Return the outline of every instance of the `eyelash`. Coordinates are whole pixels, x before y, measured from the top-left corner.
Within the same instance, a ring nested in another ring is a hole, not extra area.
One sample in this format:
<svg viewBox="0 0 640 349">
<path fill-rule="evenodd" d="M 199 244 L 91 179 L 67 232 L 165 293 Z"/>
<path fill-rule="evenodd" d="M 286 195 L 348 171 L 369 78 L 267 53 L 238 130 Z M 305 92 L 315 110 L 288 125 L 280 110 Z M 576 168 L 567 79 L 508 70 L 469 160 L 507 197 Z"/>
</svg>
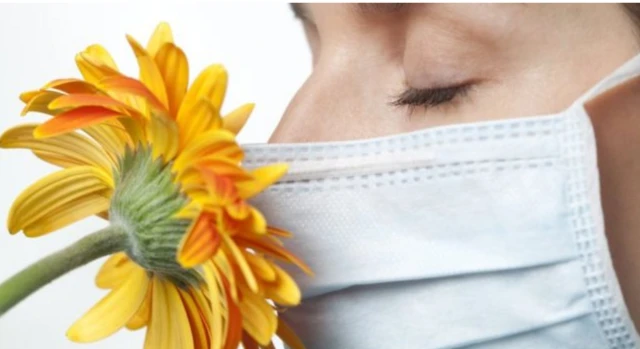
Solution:
<svg viewBox="0 0 640 349">
<path fill-rule="evenodd" d="M 439 88 L 430 88 L 422 89 L 410 88 L 398 95 L 391 104 L 395 106 L 424 107 L 423 108 L 427 109 L 447 104 L 458 98 L 465 96 L 473 86 L 468 83 L 455 86 L 451 86 Z"/>
</svg>

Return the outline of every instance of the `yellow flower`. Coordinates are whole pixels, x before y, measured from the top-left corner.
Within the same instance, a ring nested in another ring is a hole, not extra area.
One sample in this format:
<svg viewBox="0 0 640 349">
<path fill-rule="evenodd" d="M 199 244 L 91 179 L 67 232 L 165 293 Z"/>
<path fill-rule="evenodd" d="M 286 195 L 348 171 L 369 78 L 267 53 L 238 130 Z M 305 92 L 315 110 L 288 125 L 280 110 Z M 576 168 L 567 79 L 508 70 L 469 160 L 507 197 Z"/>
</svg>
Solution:
<svg viewBox="0 0 640 349">
<path fill-rule="evenodd" d="M 221 65 L 212 65 L 203 70 L 189 87 L 189 70 L 185 53 L 173 43 L 172 32 L 167 24 L 160 23 L 145 49 L 131 37 L 127 37 L 141 70 L 139 80 L 122 75 L 108 52 L 101 45 L 92 45 L 75 57 L 83 79 L 59 79 L 50 82 L 40 89 L 23 93 L 20 98 L 26 103 L 23 114 L 32 111 L 53 115 L 45 123 L 17 126 L 0 136 L 1 148 L 29 148 L 40 158 L 64 169 L 45 177 L 26 189 L 15 201 L 9 214 L 8 227 L 12 234 L 22 231 L 29 237 L 41 236 L 92 215 L 100 215 L 126 234 L 128 241 L 125 251 L 112 255 L 97 274 L 96 285 L 111 292 L 71 327 L 67 335 L 72 341 L 87 342 L 101 339 L 124 327 L 134 330 L 147 326 L 145 349 L 236 348 L 241 342 L 246 348 L 269 347 L 276 332 L 294 347 L 301 347 L 299 341 L 279 318 L 271 303 L 292 307 L 300 302 L 300 292 L 295 282 L 274 260 L 289 262 L 310 273 L 306 265 L 283 248 L 279 238 L 290 237 L 288 232 L 268 226 L 264 217 L 246 201 L 278 180 L 286 171 L 286 164 L 276 164 L 249 171 L 241 167 L 243 153 L 235 138 L 247 120 L 253 108 L 252 104 L 243 105 L 221 118 L 220 113 L 227 85 L 227 73 Z"/>
</svg>

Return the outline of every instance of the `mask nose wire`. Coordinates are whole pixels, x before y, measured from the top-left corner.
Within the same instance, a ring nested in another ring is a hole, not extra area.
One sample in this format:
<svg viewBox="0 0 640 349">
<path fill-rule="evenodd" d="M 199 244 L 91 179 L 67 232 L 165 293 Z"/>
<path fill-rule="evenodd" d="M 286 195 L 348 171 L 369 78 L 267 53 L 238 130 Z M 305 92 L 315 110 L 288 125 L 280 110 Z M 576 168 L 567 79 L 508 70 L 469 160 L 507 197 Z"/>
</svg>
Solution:
<svg viewBox="0 0 640 349">
<path fill-rule="evenodd" d="M 360 175 L 390 172 L 428 166 L 434 163 L 436 158 L 434 152 L 429 150 L 422 149 L 420 150 L 410 151 L 399 153 L 390 153 L 365 156 L 359 156 L 339 158 L 330 158 L 319 160 L 314 160 L 296 161 L 290 164 L 289 170 L 280 182 L 309 180 L 320 179 L 331 177 L 344 177 Z"/>
</svg>

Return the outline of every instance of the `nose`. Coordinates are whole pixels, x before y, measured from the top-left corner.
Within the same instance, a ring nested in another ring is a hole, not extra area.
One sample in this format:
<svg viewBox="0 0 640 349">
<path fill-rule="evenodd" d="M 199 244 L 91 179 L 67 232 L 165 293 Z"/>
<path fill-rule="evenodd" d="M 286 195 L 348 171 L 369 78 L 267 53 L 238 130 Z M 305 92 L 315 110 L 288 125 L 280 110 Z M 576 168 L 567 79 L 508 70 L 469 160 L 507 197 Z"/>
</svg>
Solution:
<svg viewBox="0 0 640 349">
<path fill-rule="evenodd" d="M 352 55 L 355 50 L 351 49 L 346 52 L 334 52 L 321 57 L 316 64 L 312 73 L 291 101 L 269 142 L 274 143 L 292 143 L 322 141 L 330 141 L 363 138 L 373 134 L 375 129 L 381 126 L 371 122 L 367 116 L 371 114 L 379 115 L 381 107 L 375 112 L 376 101 L 386 105 L 387 99 L 382 88 L 384 84 L 381 80 L 384 75 L 384 69 L 374 58 L 368 59 Z"/>
</svg>

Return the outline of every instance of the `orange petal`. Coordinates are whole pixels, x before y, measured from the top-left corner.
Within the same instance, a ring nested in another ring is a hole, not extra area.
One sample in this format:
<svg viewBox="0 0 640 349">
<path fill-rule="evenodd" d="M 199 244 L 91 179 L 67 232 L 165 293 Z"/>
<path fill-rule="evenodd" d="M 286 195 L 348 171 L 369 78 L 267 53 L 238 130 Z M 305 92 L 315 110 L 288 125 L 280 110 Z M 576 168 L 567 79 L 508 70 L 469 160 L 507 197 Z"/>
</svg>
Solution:
<svg viewBox="0 0 640 349">
<path fill-rule="evenodd" d="M 186 234 L 181 241 L 178 251 L 178 261 L 184 268 L 190 268 L 203 263 L 214 255 L 221 243 L 221 239 L 216 224 L 216 220 L 214 214 L 207 212 L 202 212 L 198 218 L 194 221 Z"/>
<path fill-rule="evenodd" d="M 260 349 L 257 342 L 248 334 L 248 333 L 244 332 L 243 333 L 242 345 L 244 349 Z"/>
<path fill-rule="evenodd" d="M 186 56 L 180 48 L 171 43 L 165 43 L 158 51 L 154 58 L 165 83 L 169 106 L 170 115 L 174 118 L 177 118 L 178 111 L 187 90 L 189 79 L 189 68 Z M 149 54 L 154 54 L 150 50 Z"/>
<path fill-rule="evenodd" d="M 276 333 L 281 340 L 291 349 L 305 349 L 305 347 L 301 340 L 289 326 L 288 324 L 281 319 L 283 318 L 278 317 L 278 324 Z"/>
<path fill-rule="evenodd" d="M 195 165 L 199 168 L 203 168 L 208 170 L 220 176 L 223 176 L 228 178 L 235 182 L 238 181 L 251 179 L 252 177 L 250 173 L 245 170 L 240 166 L 238 162 L 233 159 L 222 158 L 218 157 L 205 157 Z"/>
<path fill-rule="evenodd" d="M 64 112 L 49 120 L 35 129 L 34 134 L 35 138 L 41 138 L 50 137 L 93 125 L 112 119 L 123 116 L 123 115 L 112 110 L 100 107 L 81 107 Z"/>
<path fill-rule="evenodd" d="M 209 349 L 208 330 L 207 331 L 206 319 L 203 318 L 196 302 L 190 292 L 178 288 L 179 293 L 185 308 L 193 337 L 195 349 Z"/>
<path fill-rule="evenodd" d="M 136 57 L 140 71 L 140 79 L 146 86 L 158 99 L 163 105 L 164 109 L 168 109 L 168 100 L 164 82 L 159 69 L 154 60 L 144 48 L 131 36 L 127 35 L 127 39 Z"/>
<path fill-rule="evenodd" d="M 41 88 L 41 90 L 55 89 L 69 94 L 82 93 L 95 93 L 99 91 L 97 87 L 90 83 L 86 81 L 78 79 L 69 78 L 67 79 L 59 79 L 53 80 L 48 83 Z"/>
<path fill-rule="evenodd" d="M 291 263 L 295 265 L 309 275 L 314 275 L 311 270 L 303 261 L 281 246 L 272 243 L 263 238 L 258 239 L 248 238 L 244 236 L 238 236 L 234 238 L 236 242 L 244 247 L 247 247 L 259 252 L 265 253 L 275 258 Z"/>
<path fill-rule="evenodd" d="M 286 238 L 290 238 L 294 235 L 289 232 L 278 228 L 277 228 L 269 226 L 268 228 L 267 226 L 267 233 L 274 236 Z"/>
<path fill-rule="evenodd" d="M 166 111 L 162 103 L 143 83 L 138 80 L 123 76 L 113 76 L 102 79 L 97 85 L 100 88 L 114 97 L 118 97 L 111 94 L 121 94 L 130 95 L 144 98 L 153 108 L 162 111 Z"/>
<path fill-rule="evenodd" d="M 220 234 L 222 238 L 225 248 L 234 259 L 244 278 L 250 290 L 255 293 L 258 292 L 258 288 L 257 281 L 249 265 L 241 251 L 236 244 L 230 237 L 225 234 Z"/>
<path fill-rule="evenodd" d="M 205 168 L 201 168 L 200 170 L 203 179 L 207 186 L 209 194 L 211 195 L 212 203 L 217 206 L 233 205 L 239 198 L 233 182 L 228 178 L 217 174 Z"/>
<path fill-rule="evenodd" d="M 72 94 L 70 95 L 64 95 L 56 99 L 49 104 L 49 109 L 62 109 L 84 107 L 92 106 L 95 107 L 101 107 L 112 110 L 119 113 L 132 116 L 143 117 L 138 112 L 127 105 L 117 100 L 105 95 L 91 94 Z"/>
<path fill-rule="evenodd" d="M 200 135 L 181 152 L 174 163 L 173 168 L 179 173 L 190 167 L 204 157 L 216 157 L 232 159 L 240 161 L 243 155 L 242 151 L 235 139 L 235 135 L 225 130 L 212 130 Z"/>
<path fill-rule="evenodd" d="M 240 167 L 238 162 L 231 159 L 221 158 L 203 158 L 181 173 L 177 178 L 177 182 L 181 183 L 183 186 L 196 184 L 203 185 L 204 181 L 201 173 L 201 169 L 206 169 L 218 175 L 226 177 L 235 182 L 241 180 L 248 180 L 253 178 L 251 176 L 247 171 Z"/>
<path fill-rule="evenodd" d="M 239 308 L 231 294 L 230 285 L 224 277 L 222 279 L 224 287 L 226 290 L 225 294 L 229 315 L 227 321 L 227 331 L 225 335 L 226 337 L 224 349 L 234 349 L 238 348 L 242 338 L 242 315 Z"/>
</svg>

